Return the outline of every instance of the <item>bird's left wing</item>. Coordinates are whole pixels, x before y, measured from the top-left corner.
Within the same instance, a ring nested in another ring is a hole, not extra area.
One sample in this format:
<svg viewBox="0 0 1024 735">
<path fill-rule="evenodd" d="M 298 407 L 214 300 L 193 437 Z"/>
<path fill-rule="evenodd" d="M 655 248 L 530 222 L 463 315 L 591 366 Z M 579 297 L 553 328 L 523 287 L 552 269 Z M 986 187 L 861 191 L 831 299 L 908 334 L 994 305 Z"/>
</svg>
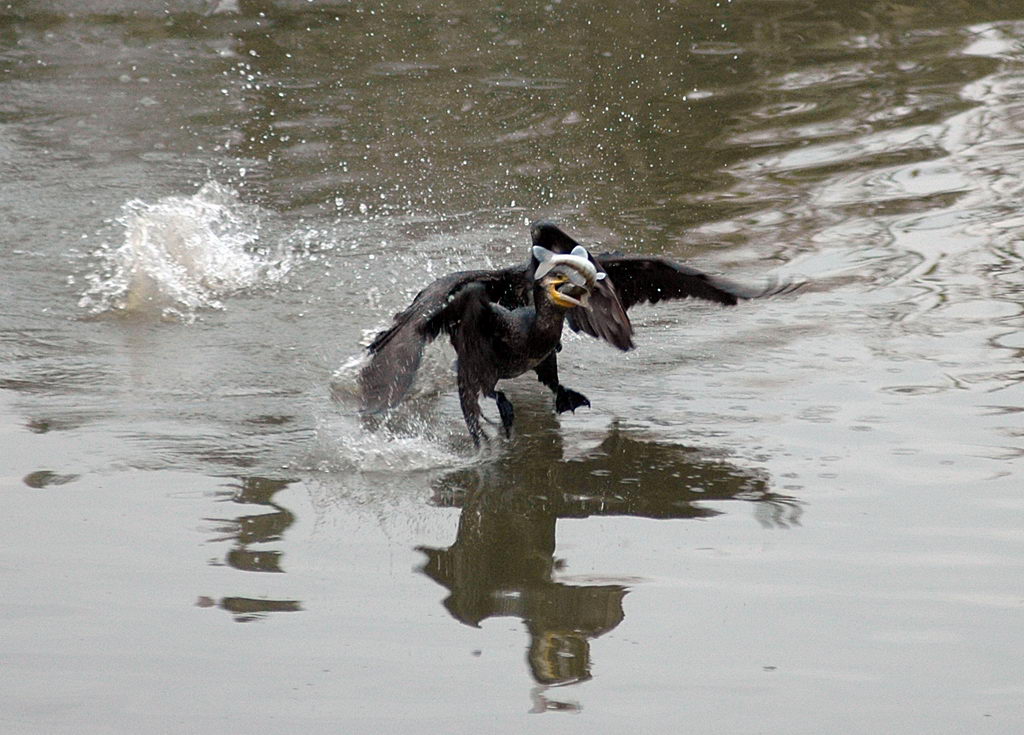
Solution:
<svg viewBox="0 0 1024 735">
<path fill-rule="evenodd" d="M 607 341 L 620 349 L 627 350 L 633 346 L 631 338 L 632 330 L 625 311 L 639 303 L 656 303 L 662 300 L 696 298 L 732 306 L 740 301 L 783 293 L 793 289 L 793 284 L 776 282 L 761 286 L 748 286 L 677 263 L 665 257 L 655 256 L 612 254 L 591 256 L 600 269 L 608 274 L 591 296 L 591 309 L 574 308 L 569 315 L 570 327 Z"/>
<path fill-rule="evenodd" d="M 775 284 L 759 287 L 748 286 L 677 263 L 665 257 L 655 256 L 615 254 L 596 255 L 596 260 L 615 284 L 622 304 L 627 309 L 636 304 L 646 302 L 655 303 L 667 299 L 697 298 L 733 306 L 739 301 L 767 296 L 786 290 L 786 286 Z"/>
<path fill-rule="evenodd" d="M 660 256 L 628 255 L 612 253 L 597 255 L 587 253 L 599 272 L 605 272 L 607 277 L 597 282 L 589 297 L 589 308 L 576 307 L 569 312 L 567 318 L 570 327 L 606 341 L 624 351 L 633 348 L 632 327 L 626 311 L 636 303 L 655 303 L 667 299 L 698 298 L 732 306 L 739 301 L 789 292 L 800 284 L 774 282 L 762 287 L 746 286 L 721 277 L 710 275 Z M 567 253 L 580 244 L 553 223 L 541 220 L 530 225 L 533 243 L 558 253 Z"/>
<path fill-rule="evenodd" d="M 379 333 L 366 348 L 372 357 L 361 372 L 359 380 L 363 401 L 363 410 L 371 413 L 395 406 L 404 396 L 411 386 L 420 363 L 424 346 L 443 332 L 450 332 L 458 315 L 457 310 L 450 307 L 457 293 L 470 284 L 478 283 L 484 286 L 491 300 L 513 308 L 524 303 L 529 289 L 522 285 L 527 283 L 523 266 L 496 270 L 477 270 L 454 273 L 438 279 L 419 292 L 409 307 L 395 316 L 391 327 Z"/>
</svg>

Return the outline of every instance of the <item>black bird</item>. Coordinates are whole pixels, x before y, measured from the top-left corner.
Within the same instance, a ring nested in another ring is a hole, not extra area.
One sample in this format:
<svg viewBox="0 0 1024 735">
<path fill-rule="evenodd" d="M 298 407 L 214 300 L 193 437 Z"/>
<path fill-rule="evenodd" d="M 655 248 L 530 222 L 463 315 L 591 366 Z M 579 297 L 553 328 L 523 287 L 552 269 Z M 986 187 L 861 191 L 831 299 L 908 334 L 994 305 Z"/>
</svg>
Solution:
<svg viewBox="0 0 1024 735">
<path fill-rule="evenodd" d="M 495 399 L 506 436 L 510 436 L 514 415 L 512 404 L 495 385 L 500 380 L 516 377 L 532 369 L 555 396 L 555 409 L 560 413 L 591 404 L 585 396 L 558 383 L 557 357 L 564 320 L 572 329 L 598 337 L 625 351 L 633 348 L 632 327 L 625 310 L 638 303 L 695 297 L 733 306 L 738 301 L 782 292 L 786 287 L 749 288 L 657 256 L 612 254 L 590 255 L 581 245 L 551 222 L 539 221 L 531 224 L 532 247 L 529 262 L 503 269 L 462 271 L 438 279 L 419 292 L 410 307 L 395 315 L 393 326 L 377 335 L 367 348 L 372 357 L 359 376 L 364 411 L 372 413 L 397 405 L 410 388 L 421 359 L 424 345 L 446 332 L 457 354 L 457 380 L 461 407 L 469 431 L 477 447 L 484 434 L 480 425 L 479 394 Z"/>
</svg>

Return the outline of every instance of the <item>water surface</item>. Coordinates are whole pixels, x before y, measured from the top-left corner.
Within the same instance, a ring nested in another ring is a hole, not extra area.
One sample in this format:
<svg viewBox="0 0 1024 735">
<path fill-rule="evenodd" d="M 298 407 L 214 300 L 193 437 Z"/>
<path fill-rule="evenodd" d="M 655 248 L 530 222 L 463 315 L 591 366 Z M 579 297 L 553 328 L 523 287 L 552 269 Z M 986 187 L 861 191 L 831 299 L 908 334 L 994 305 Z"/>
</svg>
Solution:
<svg viewBox="0 0 1024 735">
<path fill-rule="evenodd" d="M 0 437 L 0 486 L 8 513 L 0 570 L 0 724 L 5 732 L 667 732 L 1019 732 L 1024 722 L 1024 497 L 1020 488 L 1023 388 L 1024 3 L 664 2 L 633 10 L 619 4 L 338 3 L 293 1 L 21 2 L 0 5 Z M 517 408 L 517 436 L 474 454 L 458 410 L 448 346 L 432 347 L 411 401 L 377 427 L 362 424 L 351 403 L 362 344 L 431 279 L 452 270 L 513 263 L 526 256 L 529 220 L 555 218 L 591 248 L 663 254 L 740 280 L 806 279 L 802 292 L 731 308 L 684 302 L 635 309 L 638 350 L 628 354 L 567 334 L 561 379 L 590 398 L 593 408 L 555 417 L 549 395 L 529 376 L 506 387 Z"/>
</svg>

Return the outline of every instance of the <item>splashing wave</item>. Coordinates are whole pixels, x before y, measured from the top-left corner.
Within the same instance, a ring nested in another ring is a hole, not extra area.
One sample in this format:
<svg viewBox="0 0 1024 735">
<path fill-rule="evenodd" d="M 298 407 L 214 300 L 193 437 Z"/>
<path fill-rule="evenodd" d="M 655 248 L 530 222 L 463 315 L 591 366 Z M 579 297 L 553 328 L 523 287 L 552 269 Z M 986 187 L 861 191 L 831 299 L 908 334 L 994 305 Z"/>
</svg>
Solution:
<svg viewBox="0 0 1024 735">
<path fill-rule="evenodd" d="M 456 422 L 439 420 L 433 400 L 439 391 L 451 381 L 440 366 L 431 371 L 429 357 L 425 362 L 426 379 L 419 381 L 415 391 L 402 403 L 403 409 L 374 416 L 360 416 L 358 409 L 360 404 L 357 374 L 365 361 L 365 355 L 357 355 L 350 358 L 333 373 L 330 386 L 333 408 L 317 418 L 317 432 L 320 452 L 325 460 L 317 466 L 319 470 L 370 472 L 402 469 L 408 471 L 448 468 L 478 461 L 481 456 L 468 448 L 468 437 L 462 429 L 461 416 Z"/>
<path fill-rule="evenodd" d="M 127 201 L 117 222 L 124 227 L 124 242 L 118 246 L 105 244 L 94 253 L 102 261 L 99 270 L 86 276 L 89 286 L 78 304 L 93 314 L 109 312 L 155 312 L 166 318 L 191 320 L 201 308 L 223 309 L 221 298 L 240 291 L 281 282 L 292 267 L 292 258 L 279 247 L 274 253 L 259 245 L 259 209 L 242 202 L 235 191 L 214 182 L 207 182 L 194 196 L 167 196 L 151 204 L 138 200 Z"/>
</svg>

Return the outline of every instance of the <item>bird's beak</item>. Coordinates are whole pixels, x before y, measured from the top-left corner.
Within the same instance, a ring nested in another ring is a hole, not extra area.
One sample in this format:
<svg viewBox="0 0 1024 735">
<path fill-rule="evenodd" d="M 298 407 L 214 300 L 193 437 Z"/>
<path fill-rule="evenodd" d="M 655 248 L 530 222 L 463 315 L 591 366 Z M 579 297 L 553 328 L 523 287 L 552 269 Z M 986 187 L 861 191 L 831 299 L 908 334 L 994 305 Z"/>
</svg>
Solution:
<svg viewBox="0 0 1024 735">
<path fill-rule="evenodd" d="M 569 309 L 582 306 L 586 308 L 589 289 L 574 283 L 566 276 L 560 274 L 548 278 L 547 290 L 549 297 L 553 303 L 562 308 Z"/>
</svg>

